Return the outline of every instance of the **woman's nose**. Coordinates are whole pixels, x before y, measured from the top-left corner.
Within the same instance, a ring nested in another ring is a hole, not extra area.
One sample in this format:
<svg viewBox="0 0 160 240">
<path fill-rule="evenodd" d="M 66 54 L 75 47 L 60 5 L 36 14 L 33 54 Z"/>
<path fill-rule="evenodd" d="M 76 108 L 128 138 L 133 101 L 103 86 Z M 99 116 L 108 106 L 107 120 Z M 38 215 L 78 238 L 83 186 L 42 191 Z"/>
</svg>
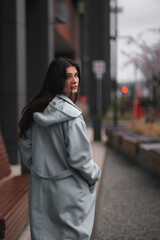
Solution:
<svg viewBox="0 0 160 240">
<path fill-rule="evenodd" d="M 73 76 L 72 82 L 73 80 L 74 84 L 77 80 L 77 78 Z"/>
</svg>

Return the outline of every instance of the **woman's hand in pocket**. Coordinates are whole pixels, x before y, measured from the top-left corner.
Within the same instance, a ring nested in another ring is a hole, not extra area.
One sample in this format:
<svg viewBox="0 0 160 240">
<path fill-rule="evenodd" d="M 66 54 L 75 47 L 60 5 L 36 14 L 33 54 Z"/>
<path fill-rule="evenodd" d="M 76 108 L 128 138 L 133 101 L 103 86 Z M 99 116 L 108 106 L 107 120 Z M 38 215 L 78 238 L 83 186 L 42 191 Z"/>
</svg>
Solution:
<svg viewBox="0 0 160 240">
<path fill-rule="evenodd" d="M 91 184 L 89 184 L 89 187 L 91 187 L 95 185 L 95 183 Z"/>
</svg>

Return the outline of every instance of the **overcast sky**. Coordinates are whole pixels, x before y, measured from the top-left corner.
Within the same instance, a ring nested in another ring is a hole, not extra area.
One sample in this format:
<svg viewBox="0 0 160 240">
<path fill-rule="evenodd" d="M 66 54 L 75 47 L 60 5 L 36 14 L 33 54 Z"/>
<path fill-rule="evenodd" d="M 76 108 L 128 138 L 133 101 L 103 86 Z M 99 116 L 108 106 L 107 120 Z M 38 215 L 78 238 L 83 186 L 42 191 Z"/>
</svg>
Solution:
<svg viewBox="0 0 160 240">
<path fill-rule="evenodd" d="M 144 31 L 149 28 L 160 28 L 160 0 L 118 0 L 118 7 L 122 7 L 123 11 L 122 12 L 118 14 L 118 36 L 120 37 L 126 35 L 130 35 L 134 37 L 140 32 Z M 125 50 L 125 52 L 129 52 L 133 49 L 125 44 L 125 41 L 120 38 L 119 37 L 118 44 L 118 65 L 117 80 L 120 82 L 130 81 L 134 81 L 135 76 L 134 75 L 135 72 L 133 67 L 131 66 L 124 69 L 122 67 L 126 59 L 121 53 L 121 50 Z M 144 38 L 148 42 L 156 41 L 155 40 L 156 37 L 151 34 L 145 34 Z M 140 78 L 140 74 L 139 73 L 138 78 Z"/>
</svg>

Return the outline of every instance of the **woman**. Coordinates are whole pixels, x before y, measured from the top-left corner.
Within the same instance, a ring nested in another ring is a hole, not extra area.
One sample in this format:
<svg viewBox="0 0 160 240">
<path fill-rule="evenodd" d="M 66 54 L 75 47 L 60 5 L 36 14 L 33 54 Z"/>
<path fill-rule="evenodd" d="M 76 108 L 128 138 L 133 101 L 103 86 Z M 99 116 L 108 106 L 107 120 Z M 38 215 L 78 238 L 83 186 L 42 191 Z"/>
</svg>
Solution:
<svg viewBox="0 0 160 240">
<path fill-rule="evenodd" d="M 77 98 L 77 94 L 81 78 L 79 66 L 71 60 L 67 59 L 59 59 L 51 62 L 42 86 L 40 90 L 23 110 L 21 119 L 19 125 L 20 132 L 19 133 L 20 150 L 22 159 L 25 165 L 31 170 L 31 174 L 29 188 L 29 210 L 31 234 L 31 240 L 89 240 L 91 235 L 94 217 L 96 191 L 95 190 L 95 183 L 100 179 L 100 169 L 92 159 L 92 153 L 90 144 L 86 136 L 86 127 L 82 116 L 82 112 L 74 103 Z"/>
</svg>

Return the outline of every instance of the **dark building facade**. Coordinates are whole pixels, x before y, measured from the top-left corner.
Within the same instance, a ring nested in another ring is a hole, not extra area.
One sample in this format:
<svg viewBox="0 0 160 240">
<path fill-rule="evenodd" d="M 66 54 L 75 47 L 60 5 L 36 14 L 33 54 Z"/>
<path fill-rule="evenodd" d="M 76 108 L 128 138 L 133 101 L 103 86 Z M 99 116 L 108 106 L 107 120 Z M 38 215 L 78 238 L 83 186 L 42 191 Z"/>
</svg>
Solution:
<svg viewBox="0 0 160 240">
<path fill-rule="evenodd" d="M 49 63 L 56 56 L 64 56 L 79 59 L 78 24 L 78 14 L 76 10 L 76 1 L 66 0 L 0 0 L 0 76 L 0 127 L 7 149 L 10 161 L 13 165 L 18 162 L 18 148 L 16 135 L 18 131 L 18 122 L 20 118 L 22 109 L 30 98 L 32 97 L 39 88 L 44 77 Z M 63 17 L 65 21 L 61 21 Z"/>
</svg>

